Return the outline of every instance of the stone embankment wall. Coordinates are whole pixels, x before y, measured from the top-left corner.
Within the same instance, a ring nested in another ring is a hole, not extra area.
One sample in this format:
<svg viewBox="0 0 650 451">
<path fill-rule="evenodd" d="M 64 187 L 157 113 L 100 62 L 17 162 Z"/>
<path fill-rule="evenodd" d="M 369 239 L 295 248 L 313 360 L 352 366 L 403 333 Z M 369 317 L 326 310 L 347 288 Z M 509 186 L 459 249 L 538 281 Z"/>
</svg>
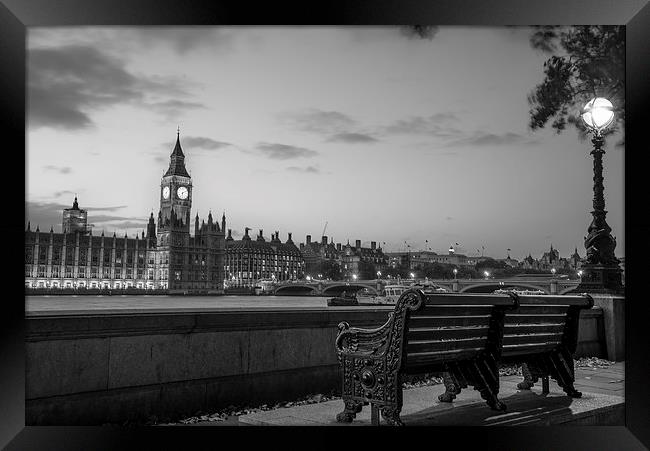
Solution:
<svg viewBox="0 0 650 451">
<path fill-rule="evenodd" d="M 376 327 L 386 320 L 391 307 L 331 307 L 302 310 L 272 309 L 135 314 L 95 314 L 68 316 L 29 315 L 26 320 L 26 425 L 68 425 L 123 423 L 128 420 L 145 421 L 152 416 L 171 419 L 238 404 L 252 405 L 294 399 L 311 393 L 323 393 L 340 389 L 341 378 L 334 346 L 338 322 L 345 321 L 360 327 Z M 607 357 L 602 307 L 582 313 L 578 355 Z"/>
</svg>

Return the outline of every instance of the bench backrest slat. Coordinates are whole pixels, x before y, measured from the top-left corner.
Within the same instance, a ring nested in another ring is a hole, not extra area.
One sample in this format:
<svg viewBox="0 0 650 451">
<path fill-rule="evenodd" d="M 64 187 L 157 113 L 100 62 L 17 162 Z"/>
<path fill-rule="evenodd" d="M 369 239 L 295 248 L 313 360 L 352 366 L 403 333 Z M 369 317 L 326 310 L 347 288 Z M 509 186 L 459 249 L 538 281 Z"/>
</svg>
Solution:
<svg viewBox="0 0 650 451">
<path fill-rule="evenodd" d="M 558 333 L 544 333 L 521 335 L 504 335 L 503 340 L 503 346 L 515 345 L 545 343 L 560 343 L 563 336 L 563 331 Z"/>
<path fill-rule="evenodd" d="M 516 313 L 506 315 L 504 323 L 507 326 L 519 324 L 526 325 L 534 325 L 532 324 L 542 325 L 546 324 L 551 325 L 566 324 L 567 314 L 558 314 L 534 315 Z"/>
<path fill-rule="evenodd" d="M 564 323 L 560 324 L 515 324 L 511 323 L 509 324 L 505 324 L 504 329 L 504 335 L 519 335 L 526 334 L 549 333 L 561 333 L 564 331 L 565 325 Z"/>
<path fill-rule="evenodd" d="M 487 325 L 482 326 L 470 327 L 438 328 L 420 328 L 410 327 L 407 336 L 408 343 L 415 341 L 428 341 L 435 337 L 434 339 L 444 340 L 448 340 L 468 338 L 476 338 L 487 337 L 489 329 Z"/>
<path fill-rule="evenodd" d="M 481 326 L 488 326 L 490 317 L 489 315 L 476 316 L 441 316 L 432 318 L 423 316 L 411 318 L 409 327 L 414 328 L 424 328 L 447 327 L 458 327 Z"/>
</svg>

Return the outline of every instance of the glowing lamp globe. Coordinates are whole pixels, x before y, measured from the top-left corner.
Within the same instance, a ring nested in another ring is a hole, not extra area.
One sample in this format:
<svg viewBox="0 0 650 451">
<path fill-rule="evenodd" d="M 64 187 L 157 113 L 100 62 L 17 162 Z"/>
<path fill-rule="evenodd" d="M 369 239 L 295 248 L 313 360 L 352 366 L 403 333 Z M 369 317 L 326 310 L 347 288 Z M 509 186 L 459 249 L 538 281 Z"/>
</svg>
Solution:
<svg viewBox="0 0 650 451">
<path fill-rule="evenodd" d="M 604 98 L 598 97 L 590 100 L 583 108 L 582 119 L 588 128 L 593 129 L 597 134 L 612 124 L 614 117 L 613 106 L 611 102 Z"/>
</svg>

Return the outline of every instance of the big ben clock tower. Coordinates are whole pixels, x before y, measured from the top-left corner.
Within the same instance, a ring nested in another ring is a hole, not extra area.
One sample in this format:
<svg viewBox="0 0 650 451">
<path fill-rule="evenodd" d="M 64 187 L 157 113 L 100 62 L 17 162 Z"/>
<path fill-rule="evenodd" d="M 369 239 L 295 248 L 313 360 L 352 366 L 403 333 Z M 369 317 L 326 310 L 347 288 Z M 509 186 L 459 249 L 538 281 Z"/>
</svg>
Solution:
<svg viewBox="0 0 650 451">
<path fill-rule="evenodd" d="M 161 180 L 160 189 L 160 208 L 158 216 L 158 227 L 157 240 L 160 252 L 161 270 L 161 279 L 168 281 L 168 289 L 172 291 L 181 289 L 189 276 L 185 272 L 188 262 L 188 254 L 190 223 L 190 213 L 192 201 L 192 180 L 185 166 L 185 158 L 180 143 L 179 130 L 175 146 L 170 156 L 170 165 Z"/>
<path fill-rule="evenodd" d="M 180 143 L 179 132 L 177 132 L 177 138 L 175 146 L 170 156 L 170 163 L 168 168 L 161 180 L 160 203 L 160 208 L 163 224 L 172 223 L 172 218 L 183 223 L 183 228 L 189 232 L 189 220 L 192 201 L 192 183 L 191 178 L 186 169 L 184 160 L 185 158 Z"/>
</svg>

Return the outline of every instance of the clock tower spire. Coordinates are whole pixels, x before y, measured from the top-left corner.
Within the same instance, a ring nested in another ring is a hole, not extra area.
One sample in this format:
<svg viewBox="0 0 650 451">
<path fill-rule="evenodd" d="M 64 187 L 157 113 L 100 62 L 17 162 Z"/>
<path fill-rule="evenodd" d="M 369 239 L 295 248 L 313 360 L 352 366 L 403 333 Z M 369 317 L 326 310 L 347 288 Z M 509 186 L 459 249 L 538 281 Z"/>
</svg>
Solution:
<svg viewBox="0 0 650 451">
<path fill-rule="evenodd" d="M 192 180 L 185 166 L 185 157 L 180 142 L 180 130 L 177 128 L 177 140 L 170 156 L 170 162 L 167 170 L 161 180 L 161 189 L 160 206 L 162 225 L 166 227 L 168 223 L 170 228 L 189 232 L 189 221 L 186 220 L 191 209 L 192 199 Z"/>
</svg>

